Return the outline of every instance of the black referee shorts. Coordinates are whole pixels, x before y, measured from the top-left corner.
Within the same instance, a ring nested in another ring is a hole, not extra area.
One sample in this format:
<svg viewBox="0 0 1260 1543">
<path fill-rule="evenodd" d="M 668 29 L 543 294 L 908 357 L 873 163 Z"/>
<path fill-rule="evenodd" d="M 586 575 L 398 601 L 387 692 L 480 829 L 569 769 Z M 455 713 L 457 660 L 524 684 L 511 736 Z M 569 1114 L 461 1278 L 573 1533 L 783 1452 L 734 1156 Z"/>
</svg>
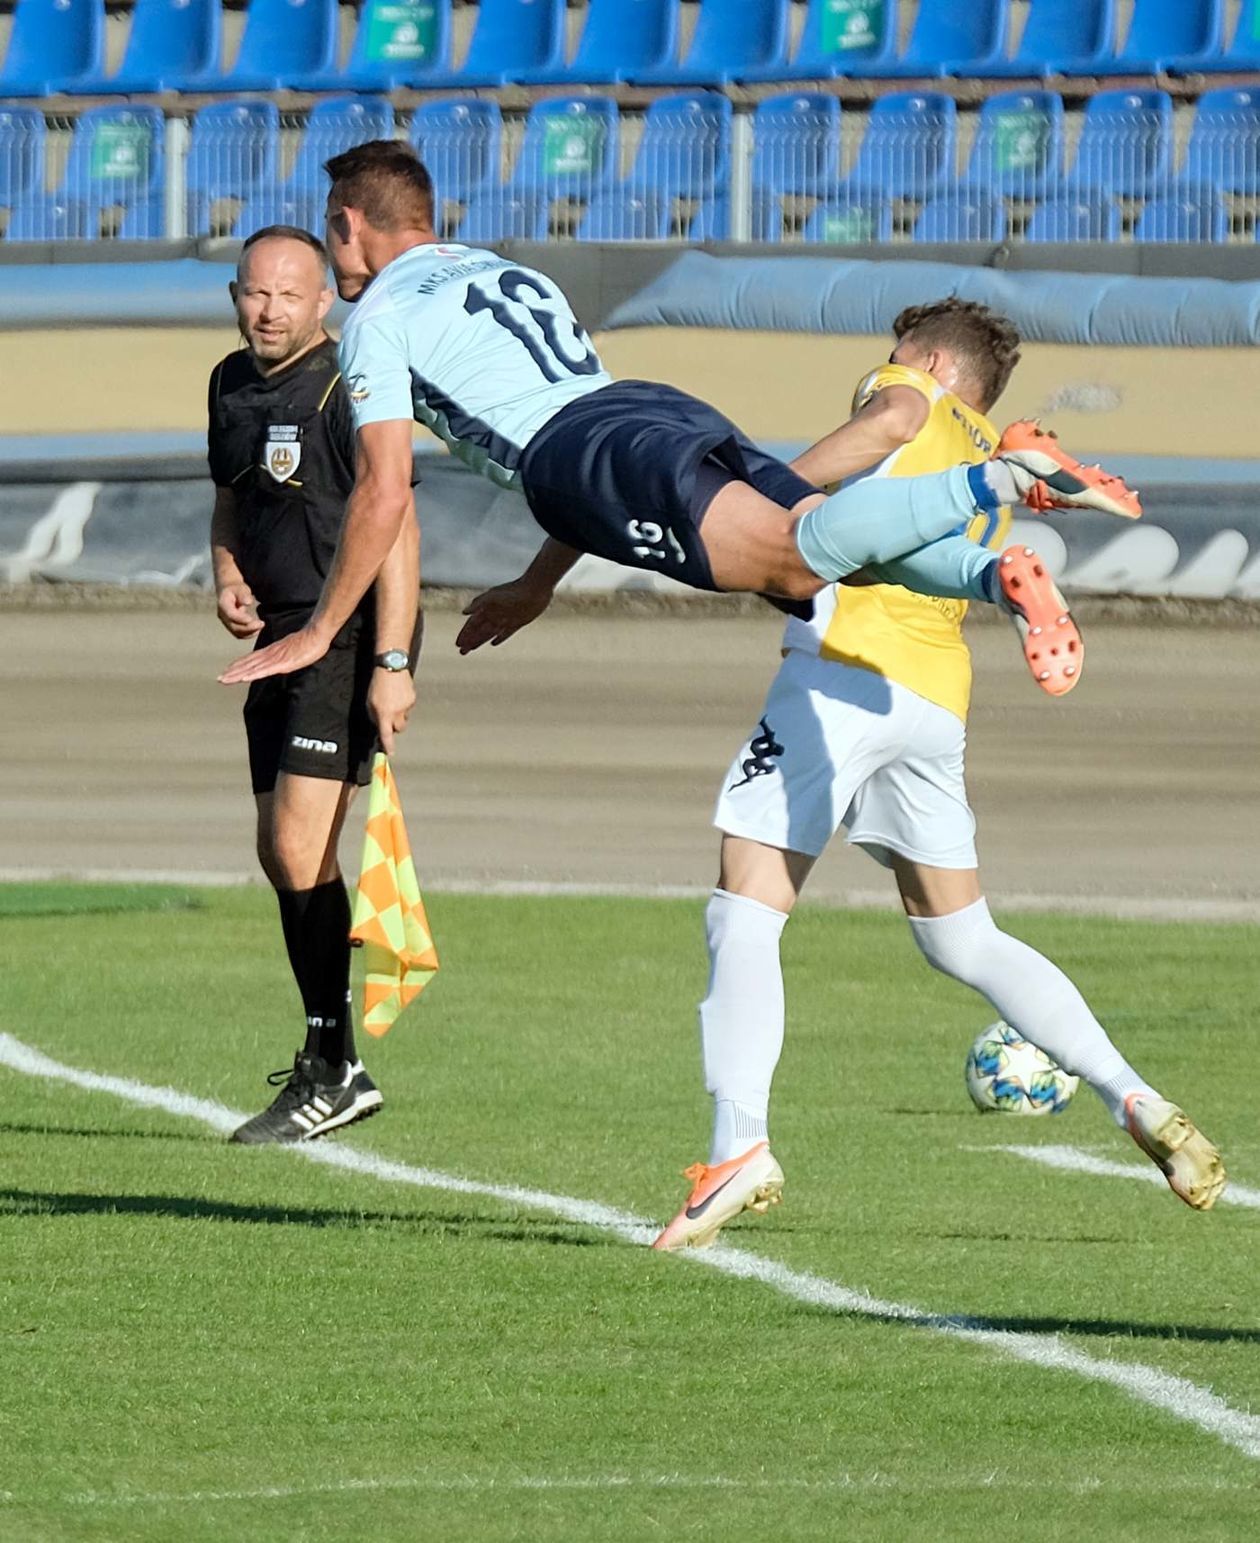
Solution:
<svg viewBox="0 0 1260 1543">
<path fill-rule="evenodd" d="M 781 507 L 790 508 L 817 489 L 751 442 L 735 425 L 709 405 L 671 386 L 628 380 L 606 386 L 567 405 L 528 443 L 519 464 L 522 488 L 533 515 L 547 534 L 567 545 L 629 567 L 660 572 L 698 589 L 717 589 L 698 530 L 713 495 L 728 481 L 746 482 Z"/>
</svg>

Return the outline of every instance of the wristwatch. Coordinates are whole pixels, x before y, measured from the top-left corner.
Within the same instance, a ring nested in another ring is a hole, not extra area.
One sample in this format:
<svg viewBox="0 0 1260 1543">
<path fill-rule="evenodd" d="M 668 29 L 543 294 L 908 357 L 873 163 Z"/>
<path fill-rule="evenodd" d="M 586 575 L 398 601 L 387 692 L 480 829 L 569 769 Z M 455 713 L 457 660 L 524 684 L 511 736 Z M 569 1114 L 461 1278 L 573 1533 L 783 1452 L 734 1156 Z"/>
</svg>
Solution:
<svg viewBox="0 0 1260 1543">
<path fill-rule="evenodd" d="M 409 666 L 409 657 L 406 651 L 399 649 L 391 649 L 374 656 L 374 666 L 392 673 L 402 672 L 407 670 Z"/>
</svg>

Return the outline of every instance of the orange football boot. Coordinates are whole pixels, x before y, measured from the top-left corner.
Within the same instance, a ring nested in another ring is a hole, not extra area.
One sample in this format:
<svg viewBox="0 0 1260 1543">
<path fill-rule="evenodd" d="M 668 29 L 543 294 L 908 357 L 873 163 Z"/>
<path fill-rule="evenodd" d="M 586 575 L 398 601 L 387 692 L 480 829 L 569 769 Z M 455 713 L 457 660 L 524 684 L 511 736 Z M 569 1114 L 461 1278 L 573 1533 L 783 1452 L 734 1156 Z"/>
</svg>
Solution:
<svg viewBox="0 0 1260 1543">
<path fill-rule="evenodd" d="M 1063 696 L 1079 682 L 1084 660 L 1084 641 L 1063 597 L 1035 550 L 1025 546 L 1008 547 L 998 561 L 998 579 L 1015 625 L 1020 634 L 1026 661 L 1038 685 L 1051 696 Z"/>
<path fill-rule="evenodd" d="M 1020 420 L 1010 425 L 1004 432 L 993 456 L 1013 471 L 1024 502 L 1035 512 L 1043 513 L 1050 509 L 1089 508 L 1129 519 L 1139 518 L 1142 512 L 1138 493 L 1129 489 L 1122 479 L 1095 466 L 1088 468 L 1062 449 L 1054 432 L 1042 429 L 1036 420 Z"/>
<path fill-rule="evenodd" d="M 733 1160 L 713 1166 L 697 1163 L 686 1169 L 684 1176 L 692 1181 L 692 1189 L 683 1208 L 654 1241 L 652 1248 L 664 1251 L 708 1247 L 723 1225 L 745 1210 L 762 1213 L 781 1200 L 784 1176 L 766 1141 L 761 1141 Z"/>
</svg>

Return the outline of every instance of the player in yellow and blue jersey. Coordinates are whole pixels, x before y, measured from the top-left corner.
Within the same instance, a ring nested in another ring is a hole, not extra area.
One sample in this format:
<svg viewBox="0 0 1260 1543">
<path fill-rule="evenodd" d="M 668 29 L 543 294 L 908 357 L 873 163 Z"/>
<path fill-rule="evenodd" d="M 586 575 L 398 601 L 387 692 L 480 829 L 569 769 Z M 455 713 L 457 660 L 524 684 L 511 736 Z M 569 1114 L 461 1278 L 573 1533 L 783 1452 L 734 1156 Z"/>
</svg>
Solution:
<svg viewBox="0 0 1260 1543">
<path fill-rule="evenodd" d="M 1163 1099 L 1126 1063 L 1075 987 L 1056 965 L 994 924 L 981 888 L 963 768 L 972 665 L 961 631 L 966 602 L 912 593 L 894 582 L 864 587 L 834 586 L 816 598 L 812 621 L 789 620 L 781 666 L 755 730 L 738 752 L 721 788 L 714 822 L 723 833 L 720 876 L 705 917 L 712 973 L 700 1014 L 706 1085 L 716 1104 L 710 1160 L 688 1170 L 692 1192 L 655 1246 L 667 1250 L 710 1243 L 724 1223 L 745 1209 L 763 1210 L 779 1198 L 784 1177 L 768 1145 L 768 1096 L 784 1035 L 784 990 L 779 953 L 780 936 L 811 869 L 838 827 L 894 874 L 915 941 L 931 966 L 977 989 L 1016 1031 L 1092 1086 L 1188 1205 L 1208 1209 L 1225 1184 L 1219 1155 L 1179 1108 Z M 890 361 L 860 382 L 850 420 L 794 461 L 792 468 L 818 487 L 866 479 L 910 477 L 991 456 L 998 436 L 987 415 L 1018 361 L 1018 334 L 1006 319 L 973 302 L 952 299 L 903 311 L 893 326 L 897 344 Z M 1008 509 L 975 515 L 965 532 L 979 547 L 1000 547 L 1009 526 Z M 878 576 L 895 578 L 895 565 L 884 565 Z"/>
</svg>

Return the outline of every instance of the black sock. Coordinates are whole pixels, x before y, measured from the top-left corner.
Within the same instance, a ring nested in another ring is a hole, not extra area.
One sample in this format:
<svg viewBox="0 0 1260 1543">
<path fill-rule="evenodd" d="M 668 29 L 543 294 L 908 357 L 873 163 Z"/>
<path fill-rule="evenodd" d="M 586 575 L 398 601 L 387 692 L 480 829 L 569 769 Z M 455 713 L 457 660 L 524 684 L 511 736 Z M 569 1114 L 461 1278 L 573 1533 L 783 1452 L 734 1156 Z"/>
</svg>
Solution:
<svg viewBox="0 0 1260 1543">
<path fill-rule="evenodd" d="M 344 882 L 339 878 L 303 891 L 276 890 L 282 926 L 291 966 L 301 995 L 307 1020 L 306 1052 L 319 1055 L 333 1067 L 356 1060 L 349 987 L 351 910 Z"/>
</svg>

